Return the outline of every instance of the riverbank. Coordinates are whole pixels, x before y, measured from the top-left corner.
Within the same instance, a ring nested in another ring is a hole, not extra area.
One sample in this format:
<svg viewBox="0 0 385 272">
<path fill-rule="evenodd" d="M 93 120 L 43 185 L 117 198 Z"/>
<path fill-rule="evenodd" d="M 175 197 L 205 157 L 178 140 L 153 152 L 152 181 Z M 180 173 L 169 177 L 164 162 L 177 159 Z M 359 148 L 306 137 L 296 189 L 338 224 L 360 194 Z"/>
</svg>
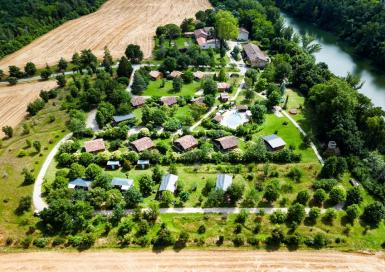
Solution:
<svg viewBox="0 0 385 272">
<path fill-rule="evenodd" d="M 338 39 L 338 37 L 329 32 L 323 31 L 310 23 L 295 18 L 287 13 L 281 12 L 282 17 L 285 19 L 285 24 L 289 26 L 293 27 L 294 31 L 301 34 L 308 33 L 316 38 L 316 42 L 320 44 L 322 48 L 320 52 L 313 54 L 317 62 L 323 62 L 327 64 L 331 72 L 338 76 L 345 76 L 349 73 L 360 76 L 361 80 L 365 82 L 363 86 L 359 91 L 371 99 L 374 105 L 381 107 L 385 110 L 385 82 L 384 71 L 379 70 L 370 60 L 354 55 L 353 50 L 349 45 Z"/>
</svg>

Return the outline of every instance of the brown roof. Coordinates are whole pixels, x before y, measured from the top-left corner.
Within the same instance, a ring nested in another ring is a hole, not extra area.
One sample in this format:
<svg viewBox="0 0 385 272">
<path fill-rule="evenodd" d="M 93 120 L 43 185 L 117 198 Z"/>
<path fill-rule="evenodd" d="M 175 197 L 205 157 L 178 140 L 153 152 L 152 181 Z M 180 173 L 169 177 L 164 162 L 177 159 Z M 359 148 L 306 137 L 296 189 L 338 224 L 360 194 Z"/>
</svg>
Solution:
<svg viewBox="0 0 385 272">
<path fill-rule="evenodd" d="M 195 104 L 200 105 L 207 105 L 204 103 L 204 99 L 206 98 L 202 97 L 199 97 L 193 100 L 194 105 Z"/>
<path fill-rule="evenodd" d="M 93 152 L 104 151 L 106 149 L 105 144 L 103 139 L 96 139 L 91 141 L 85 142 L 85 148 L 86 152 L 93 153 Z"/>
<path fill-rule="evenodd" d="M 180 77 L 183 73 L 179 71 L 175 71 L 171 72 L 170 76 L 173 78 L 175 78 Z"/>
<path fill-rule="evenodd" d="M 229 89 L 230 87 L 231 86 L 227 83 L 225 82 L 218 82 L 217 84 L 217 88 L 221 90 L 225 89 Z"/>
<path fill-rule="evenodd" d="M 215 121 L 218 123 L 219 123 L 223 120 L 223 116 L 220 114 L 216 114 L 214 118 L 212 119 Z"/>
<path fill-rule="evenodd" d="M 200 79 L 204 78 L 205 74 L 201 71 L 198 71 L 193 73 L 194 77 Z"/>
<path fill-rule="evenodd" d="M 239 105 L 238 107 L 237 105 L 237 110 L 240 111 L 247 111 L 248 110 L 248 106 L 246 105 Z"/>
<path fill-rule="evenodd" d="M 206 44 L 207 43 L 207 39 L 203 37 L 200 37 L 196 39 L 196 40 L 199 46 L 200 44 L 200 46 Z"/>
<path fill-rule="evenodd" d="M 148 137 L 144 137 L 135 141 L 131 142 L 131 146 L 132 144 L 138 152 L 142 152 L 142 151 L 150 149 L 154 147 L 156 147 L 155 146 L 152 140 Z"/>
<path fill-rule="evenodd" d="M 257 45 L 250 43 L 243 46 L 243 47 L 247 56 L 250 61 L 262 60 L 267 62 L 269 59 L 266 53 L 263 52 Z"/>
<path fill-rule="evenodd" d="M 171 106 L 172 105 L 176 104 L 177 102 L 177 97 L 173 96 L 169 96 L 167 97 L 163 97 L 161 98 L 161 102 L 165 105 Z"/>
<path fill-rule="evenodd" d="M 206 39 L 208 37 L 208 33 L 203 29 L 198 29 L 194 31 L 194 35 L 196 39 L 200 38 L 202 37 Z"/>
<path fill-rule="evenodd" d="M 220 138 L 216 139 L 216 142 L 218 142 L 223 150 L 226 150 L 234 148 L 238 146 L 238 138 L 234 136 L 227 136 Z"/>
<path fill-rule="evenodd" d="M 175 140 L 175 143 L 179 145 L 183 150 L 187 150 L 196 147 L 198 145 L 198 141 L 191 135 L 187 135 Z"/>
<path fill-rule="evenodd" d="M 242 27 L 238 30 L 240 30 L 240 32 L 249 33 L 249 31 Z"/>
<path fill-rule="evenodd" d="M 153 78 L 157 78 L 162 75 L 162 73 L 158 71 L 152 71 L 148 74 Z"/>
<path fill-rule="evenodd" d="M 131 103 L 133 107 L 136 107 L 141 106 L 145 104 L 146 100 L 144 97 L 140 96 L 134 96 L 133 98 L 132 96 Z"/>
</svg>

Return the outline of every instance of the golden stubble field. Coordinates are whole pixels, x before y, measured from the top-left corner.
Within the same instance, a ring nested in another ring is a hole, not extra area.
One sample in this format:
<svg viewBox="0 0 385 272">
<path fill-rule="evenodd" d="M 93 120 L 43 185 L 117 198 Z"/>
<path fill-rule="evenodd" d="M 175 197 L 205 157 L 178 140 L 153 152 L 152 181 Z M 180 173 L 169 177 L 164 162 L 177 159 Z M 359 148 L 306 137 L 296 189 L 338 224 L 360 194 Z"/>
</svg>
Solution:
<svg viewBox="0 0 385 272">
<path fill-rule="evenodd" d="M 26 114 L 27 105 L 38 97 L 41 90 L 47 91 L 57 86 L 56 81 L 36 81 L 38 82 L 26 83 L 21 83 L 17 85 L 13 86 L 0 86 L 0 128 L 6 126 L 10 126 L 14 127 L 22 121 Z M 0 136 L 4 136 L 3 132 L 0 130 Z"/>
<path fill-rule="evenodd" d="M 118 252 L 109 251 L 103 252 L 67 253 L 51 252 L 7 254 L 0 255 L 0 271 L 50 272 L 74 271 L 91 272 L 119 272 L 124 271 L 147 272 L 164 271 L 171 272 L 178 271 L 233 272 L 237 271 L 280 272 L 370 272 L 383 272 L 385 266 L 384 255 L 380 253 L 373 255 L 349 253 L 317 251 L 275 252 L 251 251 L 197 251 L 185 250 L 178 253 L 173 251 L 167 251 L 160 253 L 156 253 L 148 251 Z"/>
<path fill-rule="evenodd" d="M 59 59 L 63 57 L 69 60 L 75 52 L 85 49 L 92 49 L 98 57 L 102 57 L 105 45 L 109 48 L 113 56 L 117 58 L 123 55 L 124 51 L 128 44 L 132 43 L 140 45 L 145 54 L 145 57 L 150 57 L 153 46 L 153 37 L 158 26 L 169 23 L 173 23 L 180 24 L 184 18 L 193 17 L 197 11 L 206 9 L 210 7 L 209 0 L 109 0 L 96 12 L 78 19 L 70 21 L 51 31 L 20 50 L 0 60 L 0 69 L 7 71 L 9 65 L 13 65 L 24 67 L 25 63 L 30 61 L 41 67 L 47 64 L 56 64 Z"/>
</svg>

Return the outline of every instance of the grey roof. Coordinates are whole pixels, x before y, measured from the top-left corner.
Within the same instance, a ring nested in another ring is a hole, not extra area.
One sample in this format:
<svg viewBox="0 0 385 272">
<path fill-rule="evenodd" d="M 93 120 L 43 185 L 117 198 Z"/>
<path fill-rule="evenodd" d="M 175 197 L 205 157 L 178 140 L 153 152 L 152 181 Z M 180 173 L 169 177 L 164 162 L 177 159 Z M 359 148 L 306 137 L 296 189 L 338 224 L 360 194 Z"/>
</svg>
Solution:
<svg viewBox="0 0 385 272">
<path fill-rule="evenodd" d="M 73 188 L 79 187 L 84 188 L 88 188 L 90 187 L 92 182 L 90 181 L 85 180 L 81 178 L 78 178 L 72 181 L 68 184 L 68 188 L 75 189 Z"/>
<path fill-rule="evenodd" d="M 122 190 L 127 190 L 133 186 L 134 181 L 132 179 L 128 179 L 115 177 L 112 180 L 112 185 L 115 186 L 121 187 Z"/>
<path fill-rule="evenodd" d="M 246 54 L 250 61 L 262 60 L 267 62 L 269 59 L 266 53 L 263 52 L 257 45 L 250 43 L 243 46 L 244 49 Z"/>
<path fill-rule="evenodd" d="M 271 135 L 263 137 L 263 139 L 272 149 L 281 148 L 279 147 L 284 147 L 286 144 L 283 139 L 278 136 L 274 134 L 272 135 Z"/>
<path fill-rule="evenodd" d="M 216 190 L 222 189 L 221 190 L 225 191 L 231 186 L 232 182 L 232 177 L 229 175 L 223 174 L 219 174 L 221 175 L 218 175 L 216 183 Z"/>
<path fill-rule="evenodd" d="M 146 165 L 150 164 L 150 160 L 138 160 L 137 163 L 137 165 Z"/>
<path fill-rule="evenodd" d="M 118 161 L 108 161 L 107 164 L 107 166 L 120 166 L 120 162 Z"/>
<path fill-rule="evenodd" d="M 114 122 L 118 123 L 132 119 L 136 118 L 135 117 L 135 115 L 131 113 L 130 114 L 117 116 L 113 116 L 113 118 Z"/>
<path fill-rule="evenodd" d="M 176 188 L 176 183 L 178 179 L 178 176 L 171 174 L 167 174 L 162 177 L 162 180 L 160 186 L 159 191 L 167 191 L 174 192 Z"/>
</svg>

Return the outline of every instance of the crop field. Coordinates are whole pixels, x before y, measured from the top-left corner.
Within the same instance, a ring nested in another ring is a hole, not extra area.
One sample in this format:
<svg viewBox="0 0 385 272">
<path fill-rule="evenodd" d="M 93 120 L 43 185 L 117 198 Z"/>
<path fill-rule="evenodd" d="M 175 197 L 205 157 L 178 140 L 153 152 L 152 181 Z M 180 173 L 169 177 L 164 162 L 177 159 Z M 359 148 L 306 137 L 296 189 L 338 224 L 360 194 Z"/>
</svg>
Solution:
<svg viewBox="0 0 385 272">
<path fill-rule="evenodd" d="M 102 57 L 105 45 L 109 48 L 114 58 L 122 56 L 128 44 L 132 43 L 140 45 L 144 53 L 145 57 L 150 57 L 154 44 L 153 37 L 157 26 L 172 23 L 180 24 L 185 18 L 194 17 L 196 12 L 210 7 L 209 0 L 166 0 L 162 1 L 154 0 L 110 0 L 100 8 L 97 12 L 66 23 L 36 40 L 27 46 L 16 52 L 0 60 L 0 69 L 7 71 L 9 65 L 14 65 L 22 67 L 30 61 L 41 67 L 47 64 L 56 64 L 61 57 L 68 59 L 76 52 L 85 49 L 91 49 L 97 57 Z"/>
<path fill-rule="evenodd" d="M 48 90 L 56 86 L 56 81 L 45 81 L 43 82 L 39 82 L 20 84 L 13 86 L 8 86 L 0 87 L 0 127 L 9 126 L 15 127 L 17 125 L 22 121 L 26 114 L 27 105 L 38 97 L 41 90 Z M 4 136 L 2 132 L 0 132 L 0 136 Z"/>
</svg>

